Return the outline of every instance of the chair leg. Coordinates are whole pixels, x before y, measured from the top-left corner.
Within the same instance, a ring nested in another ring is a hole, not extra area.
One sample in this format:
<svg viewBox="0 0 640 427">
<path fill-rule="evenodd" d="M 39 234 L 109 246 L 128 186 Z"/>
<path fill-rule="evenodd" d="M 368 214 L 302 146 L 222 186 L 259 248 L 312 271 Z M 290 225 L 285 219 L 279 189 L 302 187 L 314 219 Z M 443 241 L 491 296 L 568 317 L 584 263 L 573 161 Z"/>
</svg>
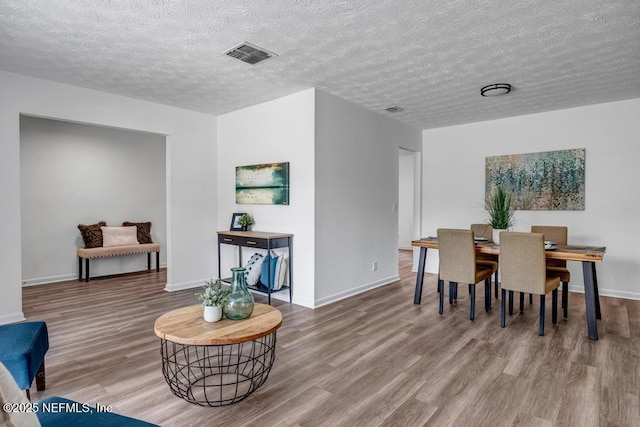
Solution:
<svg viewBox="0 0 640 427">
<path fill-rule="evenodd" d="M 552 323 L 555 324 L 557 323 L 557 306 L 558 294 L 558 290 L 557 288 L 552 291 Z"/>
<path fill-rule="evenodd" d="M 470 289 L 471 293 L 470 300 L 471 304 L 470 305 L 470 320 L 474 321 L 475 315 L 475 285 L 470 285 Z"/>
<path fill-rule="evenodd" d="M 439 314 L 442 315 L 443 311 L 444 296 L 443 291 L 444 281 L 439 279 L 438 282 L 439 302 Z"/>
<path fill-rule="evenodd" d="M 449 303 L 450 305 L 453 304 L 453 282 L 449 282 Z"/>
<path fill-rule="evenodd" d="M 525 294 L 521 292 L 519 294 L 519 305 L 520 313 L 522 314 L 524 310 L 524 300 Z"/>
<path fill-rule="evenodd" d="M 453 297 L 454 301 L 457 301 L 458 297 L 458 284 L 457 282 L 453 282 Z"/>
<path fill-rule="evenodd" d="M 495 298 L 498 299 L 499 293 L 499 283 L 498 278 L 499 280 L 498 273 L 498 272 L 497 269 L 494 275 L 494 284 L 495 294 Z"/>
<path fill-rule="evenodd" d="M 529 294 L 529 303 L 532 304 L 533 304 L 533 295 L 531 294 Z"/>
<path fill-rule="evenodd" d="M 566 319 L 568 316 L 568 282 L 563 282 L 562 296 L 562 300 L 563 316 Z"/>
<path fill-rule="evenodd" d="M 541 295 L 540 298 L 540 315 L 539 332 L 539 336 L 543 336 L 544 335 L 544 331 L 545 311 L 545 295 Z"/>
<path fill-rule="evenodd" d="M 501 307 L 500 325 L 503 329 L 505 327 L 506 313 L 506 293 L 505 289 L 501 289 L 501 299 L 500 303 Z"/>
<path fill-rule="evenodd" d="M 514 292 L 510 290 L 509 291 L 509 315 L 513 315 L 513 306 Z"/>
<path fill-rule="evenodd" d="M 36 381 L 36 383 L 37 391 L 41 391 L 45 390 L 45 366 L 44 359 L 38 370 L 35 377 Z"/>
<path fill-rule="evenodd" d="M 489 312 L 488 311 L 491 309 L 491 283 L 490 278 L 485 280 L 485 311 Z"/>
</svg>

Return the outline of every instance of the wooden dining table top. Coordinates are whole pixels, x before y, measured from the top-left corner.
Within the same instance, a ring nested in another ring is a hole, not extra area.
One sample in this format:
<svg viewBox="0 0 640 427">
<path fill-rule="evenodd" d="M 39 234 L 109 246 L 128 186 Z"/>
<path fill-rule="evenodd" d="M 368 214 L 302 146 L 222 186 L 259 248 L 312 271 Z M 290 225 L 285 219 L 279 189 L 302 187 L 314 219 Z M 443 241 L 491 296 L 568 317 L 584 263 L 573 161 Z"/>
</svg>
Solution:
<svg viewBox="0 0 640 427">
<path fill-rule="evenodd" d="M 545 250 L 546 258 L 573 261 L 602 262 L 606 251 L 606 247 L 602 246 L 572 245 L 555 245 L 553 249 Z M 489 254 L 496 255 L 500 255 L 500 246 L 492 242 L 476 241 L 475 244 L 477 253 Z M 426 237 L 421 239 L 412 241 L 412 246 L 416 247 L 432 249 L 438 249 L 439 246 L 437 237 Z"/>
</svg>

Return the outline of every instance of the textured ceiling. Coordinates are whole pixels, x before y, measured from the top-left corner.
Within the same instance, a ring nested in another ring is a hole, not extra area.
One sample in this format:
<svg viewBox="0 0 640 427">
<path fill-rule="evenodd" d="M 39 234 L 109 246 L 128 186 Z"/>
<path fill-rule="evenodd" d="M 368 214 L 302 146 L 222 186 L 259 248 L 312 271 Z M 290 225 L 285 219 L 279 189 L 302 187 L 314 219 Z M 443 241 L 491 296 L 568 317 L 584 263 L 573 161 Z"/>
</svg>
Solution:
<svg viewBox="0 0 640 427">
<path fill-rule="evenodd" d="M 438 0 L 268 0 L 51 0 L 0 0 L 0 69 L 103 91 L 218 115 L 311 87 L 315 87 L 408 124 L 424 129 L 640 97 L 640 0 Z M 224 51 L 246 40 L 280 56 L 253 66 L 223 55 Z M 483 85 L 506 81 L 515 87 L 510 95 L 485 99 L 478 94 Z M 403 107 L 405 112 L 393 114 L 382 111 L 393 104 Z"/>
</svg>

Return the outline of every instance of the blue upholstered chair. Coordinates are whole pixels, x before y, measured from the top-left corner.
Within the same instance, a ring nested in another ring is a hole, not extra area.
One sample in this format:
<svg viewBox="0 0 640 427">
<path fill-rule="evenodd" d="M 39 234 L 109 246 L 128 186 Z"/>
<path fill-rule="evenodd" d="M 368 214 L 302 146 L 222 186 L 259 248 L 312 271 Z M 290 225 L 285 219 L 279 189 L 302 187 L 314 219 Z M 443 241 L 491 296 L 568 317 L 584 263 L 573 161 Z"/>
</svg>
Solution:
<svg viewBox="0 0 640 427">
<path fill-rule="evenodd" d="M 54 396 L 32 404 L 29 403 L 24 393 L 17 385 L 11 373 L 0 362 L 0 404 L 5 408 L 4 404 L 9 404 L 9 409 L 13 407 L 29 408 L 33 410 L 0 410 L 0 425 L 18 426 L 71 427 L 105 427 L 109 426 L 128 427 L 154 427 L 155 425 L 144 421 L 110 412 L 100 412 L 90 405 Z"/>
<path fill-rule="evenodd" d="M 27 397 L 30 398 L 29 390 L 35 377 L 36 379 L 37 391 L 45 390 L 45 370 L 44 357 L 49 348 L 48 330 L 45 322 L 37 321 L 35 322 L 28 322 L 0 325 L 0 360 L 12 375 L 18 385 L 22 390 L 26 390 Z"/>
</svg>

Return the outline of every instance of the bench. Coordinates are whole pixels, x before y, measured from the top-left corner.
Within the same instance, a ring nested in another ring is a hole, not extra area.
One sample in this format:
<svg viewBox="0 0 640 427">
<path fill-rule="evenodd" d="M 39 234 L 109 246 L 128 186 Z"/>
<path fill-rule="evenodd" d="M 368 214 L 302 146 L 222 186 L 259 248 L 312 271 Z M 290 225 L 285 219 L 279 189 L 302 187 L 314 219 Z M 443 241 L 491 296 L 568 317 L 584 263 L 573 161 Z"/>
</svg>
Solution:
<svg viewBox="0 0 640 427">
<path fill-rule="evenodd" d="M 78 248 L 77 252 L 79 265 L 79 280 L 82 280 L 83 270 L 83 265 L 82 261 L 84 258 L 86 274 L 84 282 L 89 282 L 90 273 L 89 266 L 89 260 L 91 259 L 107 257 L 140 254 L 147 253 L 147 269 L 151 271 L 151 253 L 156 252 L 156 272 L 159 272 L 160 245 L 155 243 L 148 243 L 146 244 L 119 246 L 100 247 L 90 248 Z"/>
</svg>

